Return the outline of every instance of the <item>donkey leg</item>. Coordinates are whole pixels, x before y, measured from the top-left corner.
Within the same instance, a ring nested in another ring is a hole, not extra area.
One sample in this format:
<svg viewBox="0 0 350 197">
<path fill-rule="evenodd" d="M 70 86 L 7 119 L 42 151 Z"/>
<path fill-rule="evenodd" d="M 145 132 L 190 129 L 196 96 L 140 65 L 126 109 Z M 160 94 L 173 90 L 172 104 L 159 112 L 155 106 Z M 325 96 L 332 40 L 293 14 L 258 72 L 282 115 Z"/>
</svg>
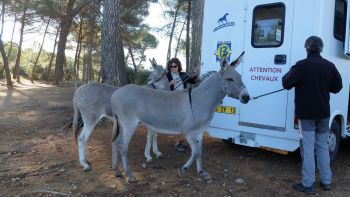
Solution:
<svg viewBox="0 0 350 197">
<path fill-rule="evenodd" d="M 156 156 L 156 158 L 162 158 L 163 156 L 163 154 L 159 151 L 157 143 L 157 135 L 156 131 L 153 130 L 152 133 L 153 131 L 153 140 L 152 138 L 153 144 L 153 152 Z"/>
<path fill-rule="evenodd" d="M 132 121 L 127 121 L 123 124 L 122 120 L 121 122 L 120 120 L 121 126 L 121 131 L 123 132 L 122 139 L 121 155 L 125 172 L 126 176 L 128 177 L 128 181 L 129 183 L 133 183 L 137 182 L 137 181 L 134 175 L 132 174 L 129 166 L 127 152 L 128 154 L 128 146 L 138 124 L 138 121 L 130 122 Z"/>
<path fill-rule="evenodd" d="M 119 169 L 118 164 L 119 156 L 119 152 L 121 145 L 122 133 L 120 132 L 117 137 L 113 142 L 112 140 L 112 170 L 116 171 L 115 172 L 115 176 L 118 177 L 122 177 L 122 174 L 120 170 Z M 113 132 L 112 136 L 116 135 L 118 128 L 118 124 L 117 120 L 114 120 L 112 134 Z"/>
<path fill-rule="evenodd" d="M 152 137 L 153 133 L 151 132 L 154 132 L 150 129 L 148 129 L 147 140 L 146 146 L 144 151 L 144 155 L 146 158 L 146 162 L 151 162 L 152 160 L 152 156 L 151 158 L 150 152 L 152 141 Z"/>
<path fill-rule="evenodd" d="M 191 148 L 191 156 L 187 162 L 178 170 L 178 175 L 180 176 L 184 174 L 189 168 L 193 162 L 197 157 L 198 153 L 198 147 L 193 136 L 190 136 L 186 135 L 186 138 Z"/>
<path fill-rule="evenodd" d="M 87 159 L 86 158 L 86 146 L 88 139 L 92 132 L 96 124 L 97 123 L 93 123 L 93 121 L 89 120 L 88 121 L 84 120 L 84 126 L 82 131 L 78 138 L 79 156 L 79 160 L 81 165 L 82 165 L 85 172 L 90 171 L 91 169 L 90 165 Z"/>
<path fill-rule="evenodd" d="M 112 170 L 116 171 L 115 172 L 115 176 L 118 177 L 123 177 L 123 176 L 118 166 L 119 155 L 119 151 L 121 148 L 121 140 L 122 138 L 120 134 L 112 143 L 112 150 L 113 148 L 112 155 Z"/>
<path fill-rule="evenodd" d="M 197 168 L 197 172 L 203 179 L 207 180 L 211 179 L 211 176 L 204 170 L 202 160 L 202 147 L 203 137 L 203 133 L 202 133 L 198 135 L 196 141 L 198 148 L 198 154 L 196 160 Z"/>
</svg>

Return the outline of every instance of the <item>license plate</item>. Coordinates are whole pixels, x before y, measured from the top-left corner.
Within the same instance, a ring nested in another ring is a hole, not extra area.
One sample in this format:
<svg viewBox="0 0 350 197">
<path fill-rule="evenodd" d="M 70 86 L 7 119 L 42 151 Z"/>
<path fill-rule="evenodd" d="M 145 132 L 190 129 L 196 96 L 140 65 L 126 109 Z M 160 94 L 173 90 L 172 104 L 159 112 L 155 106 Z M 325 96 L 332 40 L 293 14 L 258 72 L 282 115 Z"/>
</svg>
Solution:
<svg viewBox="0 0 350 197">
<path fill-rule="evenodd" d="M 216 108 L 216 112 L 221 113 L 232 114 L 236 114 L 236 109 L 235 107 L 227 106 L 219 106 Z"/>
</svg>

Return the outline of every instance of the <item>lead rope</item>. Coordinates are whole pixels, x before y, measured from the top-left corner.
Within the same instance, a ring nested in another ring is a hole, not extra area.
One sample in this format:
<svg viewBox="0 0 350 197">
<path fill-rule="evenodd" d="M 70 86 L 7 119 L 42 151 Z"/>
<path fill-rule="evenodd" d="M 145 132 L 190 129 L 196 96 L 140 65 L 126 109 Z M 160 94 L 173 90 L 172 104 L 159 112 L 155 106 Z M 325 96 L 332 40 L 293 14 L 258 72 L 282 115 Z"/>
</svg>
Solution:
<svg viewBox="0 0 350 197">
<path fill-rule="evenodd" d="M 255 100 L 261 97 L 262 97 L 272 94 L 285 90 L 287 90 L 283 88 L 281 89 L 267 93 L 254 97 L 253 97 L 249 100 Z"/>
<path fill-rule="evenodd" d="M 189 100 L 192 113 L 193 114 L 192 100 L 191 91 L 192 93 L 192 88 L 190 88 L 188 89 L 189 95 Z"/>
</svg>

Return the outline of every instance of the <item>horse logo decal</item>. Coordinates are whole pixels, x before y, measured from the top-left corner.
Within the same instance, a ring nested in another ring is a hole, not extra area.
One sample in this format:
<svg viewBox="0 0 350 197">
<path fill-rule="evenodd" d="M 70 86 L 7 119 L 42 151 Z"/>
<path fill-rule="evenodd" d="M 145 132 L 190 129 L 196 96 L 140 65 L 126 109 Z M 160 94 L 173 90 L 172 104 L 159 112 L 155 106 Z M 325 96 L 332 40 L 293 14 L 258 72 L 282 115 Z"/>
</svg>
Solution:
<svg viewBox="0 0 350 197">
<path fill-rule="evenodd" d="M 229 15 L 227 12 L 224 16 L 218 19 L 217 23 L 219 23 L 219 25 L 225 23 L 223 22 L 227 22 L 227 18 L 226 20 L 227 15 Z"/>
<path fill-rule="evenodd" d="M 228 17 L 229 13 L 225 13 L 224 15 L 217 20 L 217 22 L 219 26 L 214 29 L 214 32 L 222 28 L 224 28 L 230 26 L 234 26 L 235 24 L 235 22 L 229 22 L 227 19 L 227 15 Z"/>
</svg>

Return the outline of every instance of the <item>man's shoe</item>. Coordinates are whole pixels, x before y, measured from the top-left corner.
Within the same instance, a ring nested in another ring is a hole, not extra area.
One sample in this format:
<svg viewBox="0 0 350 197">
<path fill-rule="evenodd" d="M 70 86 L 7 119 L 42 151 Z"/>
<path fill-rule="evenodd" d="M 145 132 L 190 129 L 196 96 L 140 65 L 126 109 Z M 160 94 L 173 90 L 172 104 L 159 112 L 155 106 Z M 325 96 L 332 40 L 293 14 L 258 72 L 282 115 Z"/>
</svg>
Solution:
<svg viewBox="0 0 350 197">
<path fill-rule="evenodd" d="M 332 189 L 332 185 L 330 184 L 325 184 L 321 182 L 320 181 L 320 185 L 323 190 L 331 190 Z"/>
<path fill-rule="evenodd" d="M 294 185 L 293 184 L 293 188 L 297 191 L 300 192 L 303 192 L 309 195 L 313 195 L 317 193 L 316 192 L 314 186 L 315 185 L 313 185 L 309 187 L 302 186 L 304 185 L 302 183 L 298 183 Z"/>
</svg>

